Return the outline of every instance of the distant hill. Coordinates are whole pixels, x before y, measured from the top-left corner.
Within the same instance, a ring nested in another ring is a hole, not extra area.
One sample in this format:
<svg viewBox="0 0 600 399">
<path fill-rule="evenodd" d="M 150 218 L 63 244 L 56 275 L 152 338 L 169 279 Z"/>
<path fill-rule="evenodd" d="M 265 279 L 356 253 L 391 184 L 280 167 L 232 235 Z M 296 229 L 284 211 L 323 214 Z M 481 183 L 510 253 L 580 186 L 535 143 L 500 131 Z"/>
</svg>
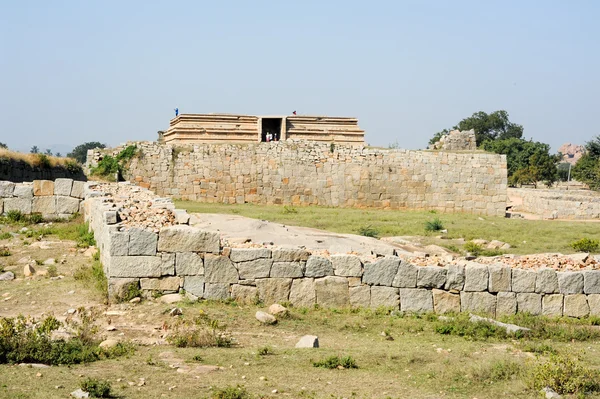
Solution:
<svg viewBox="0 0 600 399">
<path fill-rule="evenodd" d="M 563 159 L 564 161 L 574 165 L 582 157 L 585 152 L 585 147 L 582 145 L 578 145 L 569 143 L 565 143 L 560 147 L 558 151 L 563 155 Z"/>
</svg>

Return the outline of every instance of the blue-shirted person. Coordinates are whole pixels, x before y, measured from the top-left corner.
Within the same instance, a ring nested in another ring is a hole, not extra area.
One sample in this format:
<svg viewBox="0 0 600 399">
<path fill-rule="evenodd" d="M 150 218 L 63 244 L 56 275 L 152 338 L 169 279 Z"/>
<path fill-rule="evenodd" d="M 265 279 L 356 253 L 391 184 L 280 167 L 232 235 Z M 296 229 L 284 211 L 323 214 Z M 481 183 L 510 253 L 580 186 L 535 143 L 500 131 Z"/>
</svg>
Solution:
<svg viewBox="0 0 600 399">
<path fill-rule="evenodd" d="M 179 112 L 178 108 L 173 109 L 175 110 L 175 116 L 177 117 Z"/>
</svg>

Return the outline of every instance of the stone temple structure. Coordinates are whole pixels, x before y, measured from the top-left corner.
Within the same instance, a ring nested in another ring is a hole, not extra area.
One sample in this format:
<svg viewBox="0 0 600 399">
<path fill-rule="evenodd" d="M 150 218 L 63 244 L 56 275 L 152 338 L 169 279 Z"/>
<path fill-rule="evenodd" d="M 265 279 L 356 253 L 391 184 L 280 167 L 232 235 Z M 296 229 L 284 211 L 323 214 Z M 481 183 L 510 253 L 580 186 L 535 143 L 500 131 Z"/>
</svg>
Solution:
<svg viewBox="0 0 600 399">
<path fill-rule="evenodd" d="M 170 121 L 170 128 L 159 137 L 159 141 L 168 144 L 191 143 L 226 143 L 279 141 L 280 140 L 293 139 L 351 145 L 364 145 L 364 131 L 360 129 L 356 118 L 340 117 L 295 115 L 287 116 L 266 116 L 223 114 L 181 114 Z"/>
</svg>

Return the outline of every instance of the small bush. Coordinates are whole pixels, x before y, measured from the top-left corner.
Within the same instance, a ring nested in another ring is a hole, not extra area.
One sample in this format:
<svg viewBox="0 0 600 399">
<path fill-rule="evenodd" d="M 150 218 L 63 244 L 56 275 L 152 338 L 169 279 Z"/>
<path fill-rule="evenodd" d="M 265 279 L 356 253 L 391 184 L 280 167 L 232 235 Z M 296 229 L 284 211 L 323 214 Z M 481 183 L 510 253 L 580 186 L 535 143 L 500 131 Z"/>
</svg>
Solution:
<svg viewBox="0 0 600 399">
<path fill-rule="evenodd" d="M 497 361 L 484 367 L 473 371 L 473 379 L 481 383 L 491 383 L 510 380 L 520 376 L 523 372 L 523 366 L 519 363 L 512 361 Z"/>
<path fill-rule="evenodd" d="M 377 238 L 379 235 L 379 231 L 375 228 L 374 228 L 370 225 L 366 226 L 363 226 L 358 229 L 358 233 L 363 236 Z"/>
<path fill-rule="evenodd" d="M 433 219 L 433 220 L 425 222 L 425 231 L 427 232 L 431 232 L 443 230 L 444 228 L 442 221 L 438 218 L 437 217 Z"/>
<path fill-rule="evenodd" d="M 258 353 L 259 356 L 263 356 L 272 355 L 274 354 L 273 349 L 269 346 L 266 346 L 259 348 L 257 353 Z"/>
<path fill-rule="evenodd" d="M 136 145 L 132 145 L 128 146 L 124 149 L 116 156 L 116 160 L 120 162 L 123 161 L 127 162 L 128 161 L 134 157 L 138 152 Z"/>
<path fill-rule="evenodd" d="M 88 378 L 81 382 L 80 387 L 82 390 L 89 393 L 90 397 L 97 398 L 108 398 L 112 397 L 111 392 L 111 385 L 109 381 L 92 378 Z"/>
<path fill-rule="evenodd" d="M 557 350 L 551 346 L 547 344 L 535 342 L 527 342 L 522 345 L 522 351 L 544 355 L 547 354 L 558 354 Z"/>
<path fill-rule="evenodd" d="M 123 294 L 117 298 L 116 297 L 117 302 L 127 302 L 134 298 L 139 297 L 140 297 L 142 293 L 138 283 L 130 283 L 132 284 L 128 284 Z"/>
<path fill-rule="evenodd" d="M 593 252 L 597 251 L 600 246 L 600 241 L 598 240 L 591 239 L 587 238 L 582 238 L 582 239 L 575 241 L 569 245 L 573 248 L 573 249 L 579 252 Z"/>
<path fill-rule="evenodd" d="M 51 277 L 56 277 L 58 274 L 57 268 L 55 265 L 51 265 L 47 267 L 48 276 Z"/>
<path fill-rule="evenodd" d="M 9 247 L 0 247 L 0 257 L 7 257 L 11 255 L 11 253 L 8 248 Z"/>
<path fill-rule="evenodd" d="M 457 335 L 472 340 L 485 340 L 489 338 L 507 338 L 508 335 L 505 329 L 485 321 L 471 322 L 468 314 L 460 314 L 451 319 L 438 322 L 434 327 L 434 332 L 445 335 Z"/>
<path fill-rule="evenodd" d="M 81 248 L 85 248 L 96 245 L 94 237 L 94 232 L 90 231 L 88 223 L 83 224 L 78 226 L 77 233 L 78 233 L 77 242 L 77 246 Z"/>
<path fill-rule="evenodd" d="M 32 224 L 36 224 L 43 223 L 44 221 L 42 214 L 38 213 L 34 213 L 28 216 L 28 222 Z"/>
<path fill-rule="evenodd" d="M 91 174 L 97 176 L 101 176 L 107 178 L 107 180 L 114 180 L 114 175 L 120 172 L 121 168 L 118 162 L 113 156 L 106 155 L 99 161 L 97 166 L 91 169 Z"/>
<path fill-rule="evenodd" d="M 104 273 L 103 267 L 99 261 L 94 261 L 91 267 L 87 266 L 83 266 L 77 269 L 73 274 L 74 279 L 85 283 L 86 287 L 91 285 L 107 299 L 108 297 L 108 284 L 107 279 Z"/>
<path fill-rule="evenodd" d="M 471 241 L 467 241 L 463 246 L 463 247 L 465 251 L 470 253 L 475 256 L 479 256 L 483 251 L 483 247 L 482 246 Z"/>
<path fill-rule="evenodd" d="M 549 360 L 539 362 L 533 367 L 528 379 L 529 384 L 534 390 L 539 390 L 545 387 L 549 387 L 560 394 L 582 394 L 596 392 L 600 392 L 600 371 L 586 367 L 582 362 L 579 357 L 569 354 L 568 356 L 558 355 L 550 355 Z"/>
<path fill-rule="evenodd" d="M 70 160 L 67 160 L 64 166 L 64 167 L 69 173 L 74 174 L 78 174 L 82 172 L 82 167 L 74 160 L 68 159 Z"/>
<path fill-rule="evenodd" d="M 234 387 L 233 386 L 217 389 L 215 389 L 211 396 L 211 399 L 250 399 L 251 397 L 248 391 L 243 387 L 238 385 Z"/>
<path fill-rule="evenodd" d="M 9 222 L 14 223 L 25 221 L 26 219 L 25 215 L 23 215 L 20 211 L 16 210 L 11 210 L 6 213 L 6 218 Z"/>
<path fill-rule="evenodd" d="M 7 232 L 3 232 L 5 233 L 0 234 L 0 240 L 11 239 L 13 237 L 11 233 Z"/>
<path fill-rule="evenodd" d="M 296 208 L 295 207 L 286 205 L 286 206 L 283 207 L 283 209 L 282 213 L 285 214 L 297 214 L 298 212 Z"/>
<path fill-rule="evenodd" d="M 226 326 L 204 314 L 195 318 L 191 321 L 182 319 L 177 320 L 172 334 L 166 340 L 177 347 L 231 347 L 233 343 L 230 336 L 226 332 Z"/>
<path fill-rule="evenodd" d="M 354 369 L 358 367 L 354 359 L 350 356 L 340 358 L 339 356 L 331 356 L 323 360 L 312 363 L 314 367 L 317 367 L 331 369 Z"/>
<path fill-rule="evenodd" d="M 38 166 L 38 167 L 46 169 L 50 169 L 52 166 L 51 162 L 49 158 L 46 154 L 36 154 L 38 159 L 34 159 L 33 162 L 34 166 Z"/>
</svg>

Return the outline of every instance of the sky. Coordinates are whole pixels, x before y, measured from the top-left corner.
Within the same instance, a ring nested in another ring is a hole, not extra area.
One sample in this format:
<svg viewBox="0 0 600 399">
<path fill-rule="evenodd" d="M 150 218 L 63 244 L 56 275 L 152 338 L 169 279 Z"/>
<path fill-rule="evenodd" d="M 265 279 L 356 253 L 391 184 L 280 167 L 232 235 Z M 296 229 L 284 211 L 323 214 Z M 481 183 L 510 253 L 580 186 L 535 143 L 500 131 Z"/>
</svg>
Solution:
<svg viewBox="0 0 600 399">
<path fill-rule="evenodd" d="M 13 149 L 28 151 L 32 145 L 62 152 L 87 141 L 99 141 L 111 146 L 131 140 L 156 140 L 158 130 L 166 130 L 177 106 L 182 114 L 218 112 L 265 115 L 290 114 L 356 116 L 370 146 L 387 146 L 394 143 L 407 150 L 425 148 L 433 134 L 478 111 L 507 110 L 511 121 L 524 125 L 524 138 L 549 143 L 554 151 L 565 142 L 582 144 L 600 134 L 600 23 L 600 2 L 592 0 L 484 1 L 334 1 L 133 1 L 0 1 L 0 140 Z"/>
</svg>

